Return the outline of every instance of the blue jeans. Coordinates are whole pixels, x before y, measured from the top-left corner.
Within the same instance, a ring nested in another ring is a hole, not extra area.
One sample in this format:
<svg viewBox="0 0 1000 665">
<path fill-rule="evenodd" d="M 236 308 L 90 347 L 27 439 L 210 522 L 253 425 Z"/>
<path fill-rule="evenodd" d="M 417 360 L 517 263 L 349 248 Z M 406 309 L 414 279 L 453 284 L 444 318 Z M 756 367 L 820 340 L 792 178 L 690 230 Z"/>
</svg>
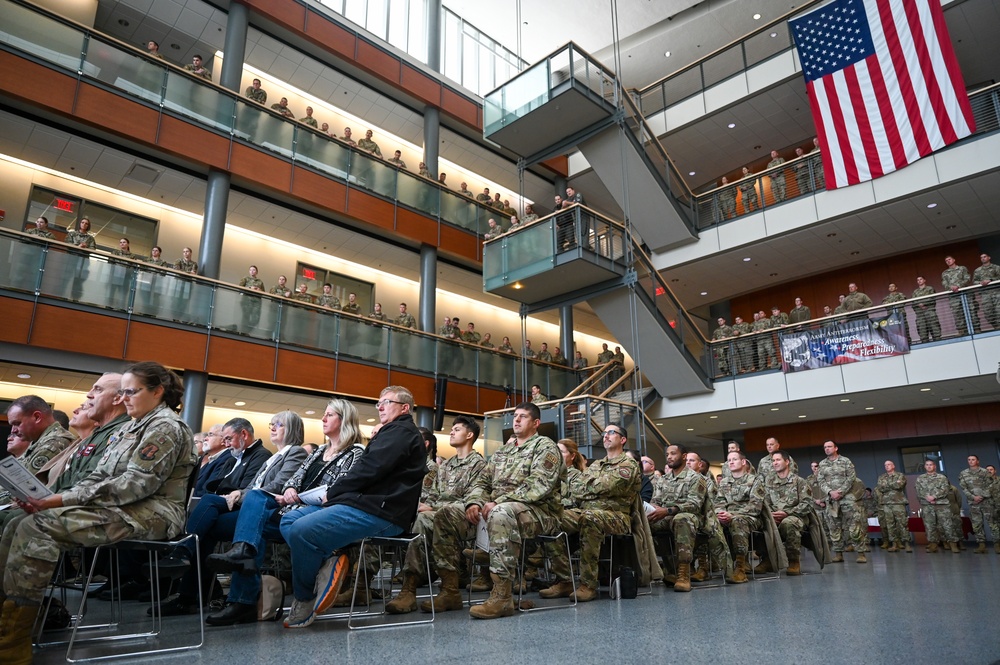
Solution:
<svg viewBox="0 0 1000 665">
<path fill-rule="evenodd" d="M 270 540 L 282 541 L 277 517 L 279 509 L 277 501 L 268 493 L 261 490 L 252 490 L 245 495 L 232 539 L 233 543 L 244 542 L 254 547 L 256 554 L 256 570 L 251 573 L 236 573 L 232 575 L 228 600 L 233 603 L 256 604 L 261 590 L 261 577 L 259 571 L 264 562 L 266 543 Z"/>
<path fill-rule="evenodd" d="M 307 506 L 286 514 L 281 518 L 280 531 L 291 549 L 292 558 L 293 592 L 296 599 L 303 602 L 315 598 L 315 581 L 322 564 L 335 551 L 370 536 L 394 536 L 403 532 L 402 528 L 383 519 L 349 506 L 337 504 L 329 507 Z"/>
<path fill-rule="evenodd" d="M 218 542 L 231 540 L 241 509 L 230 511 L 224 497 L 212 494 L 205 494 L 200 500 L 188 519 L 186 530 L 188 534 L 198 534 L 202 563 L 202 590 L 207 591 L 214 576 L 205 568 L 205 560 L 215 549 Z M 197 595 L 197 578 L 194 567 L 181 580 L 179 590 L 182 595 L 194 599 Z M 193 538 L 182 545 L 188 550 L 190 559 L 195 557 Z"/>
</svg>

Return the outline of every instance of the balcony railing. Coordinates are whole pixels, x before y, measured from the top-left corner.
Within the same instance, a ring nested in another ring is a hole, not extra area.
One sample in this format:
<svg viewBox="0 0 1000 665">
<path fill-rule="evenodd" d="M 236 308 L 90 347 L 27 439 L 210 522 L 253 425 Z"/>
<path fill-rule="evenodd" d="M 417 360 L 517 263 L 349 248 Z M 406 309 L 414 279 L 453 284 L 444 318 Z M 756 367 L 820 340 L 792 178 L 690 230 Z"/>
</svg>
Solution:
<svg viewBox="0 0 1000 665">
<path fill-rule="evenodd" d="M 342 356 L 373 364 L 405 369 L 428 375 L 443 376 L 498 388 L 509 386 L 521 392 L 537 383 L 547 395 L 566 395 L 580 383 L 580 373 L 564 366 L 529 359 L 524 383 L 521 357 L 347 313 L 336 311 L 101 252 L 92 252 L 17 232 L 0 230 L 0 290 L 35 299 L 69 302 L 75 306 L 165 325 L 206 331 L 210 335 L 222 335 L 273 346 L 299 347 L 331 356 Z"/>
<path fill-rule="evenodd" d="M 955 293 L 945 292 L 878 306 L 750 334 L 712 341 L 708 347 L 714 362 L 713 375 L 716 379 L 771 371 L 780 371 L 782 364 L 782 348 L 778 334 L 833 329 L 837 323 L 861 320 L 886 321 L 893 315 L 902 315 L 910 348 L 943 341 L 947 342 L 990 335 L 1000 332 L 1000 281 L 986 286 L 977 285 L 964 288 Z"/>
<path fill-rule="evenodd" d="M 285 118 L 271 110 L 118 41 L 35 7 L 10 0 L 0 0 L 0 15 L 5 16 L 0 31 L 0 43 L 24 57 L 51 64 L 77 77 L 129 96 L 201 126 L 243 142 L 344 183 L 398 203 L 446 223 L 480 234 L 486 229 L 488 218 L 497 216 L 498 211 L 440 186 L 436 182 L 408 172 L 299 122 Z"/>
</svg>

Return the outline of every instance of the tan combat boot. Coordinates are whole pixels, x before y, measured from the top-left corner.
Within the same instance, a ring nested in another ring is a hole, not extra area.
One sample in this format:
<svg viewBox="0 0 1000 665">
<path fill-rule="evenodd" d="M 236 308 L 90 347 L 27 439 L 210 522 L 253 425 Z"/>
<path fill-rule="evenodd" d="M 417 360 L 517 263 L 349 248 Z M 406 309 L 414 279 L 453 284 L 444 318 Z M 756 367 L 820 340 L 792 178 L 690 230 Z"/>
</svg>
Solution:
<svg viewBox="0 0 1000 665">
<path fill-rule="evenodd" d="M 793 576 L 801 575 L 800 562 L 800 550 L 796 549 L 794 551 L 789 547 L 786 551 L 788 562 L 788 566 L 786 570 L 786 575 Z"/>
<path fill-rule="evenodd" d="M 867 558 L 865 552 L 861 552 L 857 554 L 856 563 L 862 564 L 867 563 Z"/>
<path fill-rule="evenodd" d="M 936 553 L 938 550 L 938 544 L 936 543 L 929 543 L 926 547 L 926 552 L 931 553 Z"/>
<path fill-rule="evenodd" d="M 734 584 L 739 584 L 749 582 L 746 573 L 747 567 L 745 555 L 737 555 L 735 558 L 734 568 L 732 573 L 726 579 L 727 582 Z"/>
<path fill-rule="evenodd" d="M 675 592 L 689 592 L 691 589 L 691 580 L 690 563 L 684 563 L 678 562 L 677 567 L 677 576 L 673 588 Z"/>
<path fill-rule="evenodd" d="M 772 570 L 769 559 L 763 558 L 757 566 L 752 570 L 756 574 L 765 574 L 773 571 Z"/>
<path fill-rule="evenodd" d="M 443 569 L 438 571 L 441 579 L 441 587 L 439 593 L 431 599 L 420 604 L 421 611 L 426 612 L 442 612 L 461 609 L 463 605 L 462 595 L 459 591 L 457 571 Z"/>
<path fill-rule="evenodd" d="M 959 554 L 961 550 L 960 549 L 958 541 L 955 541 L 950 543 L 950 551 L 953 553 Z"/>
<path fill-rule="evenodd" d="M 896 552 L 897 550 L 897 546 L 895 542 L 892 542 L 885 548 L 887 552 Z"/>
<path fill-rule="evenodd" d="M 912 553 L 912 549 L 911 544 L 908 540 L 904 543 L 899 543 L 899 546 L 901 549 L 905 547 L 905 552 L 910 553 Z"/>
<path fill-rule="evenodd" d="M 562 580 L 545 589 L 539 591 L 539 596 L 546 599 L 570 597 L 574 592 L 574 586 L 571 580 Z"/>
<path fill-rule="evenodd" d="M 31 631 L 40 608 L 36 605 L 18 605 L 13 601 L 8 599 L 3 602 L 2 611 L 0 615 L 0 663 L 7 665 L 32 665 L 32 646 Z"/>
<path fill-rule="evenodd" d="M 844 562 L 843 553 L 841 552 L 834 552 L 833 556 L 831 559 L 831 563 L 840 563 Z"/>
<path fill-rule="evenodd" d="M 417 576 L 409 573 L 404 573 L 402 589 L 395 599 L 394 599 L 386 605 L 386 611 L 391 614 L 401 614 L 413 612 L 417 609 L 416 593 L 418 582 Z"/>
<path fill-rule="evenodd" d="M 510 616 L 514 615 L 515 611 L 512 595 L 512 586 L 510 578 L 502 578 L 495 574 L 491 574 L 493 582 L 493 588 L 487 601 L 482 604 L 470 607 L 470 617 L 481 619 L 491 619 Z"/>
<path fill-rule="evenodd" d="M 492 587 L 492 581 L 487 572 L 480 569 L 480 572 L 473 578 L 469 584 L 469 589 L 473 592 L 484 592 L 489 591 Z"/>
<path fill-rule="evenodd" d="M 588 602 L 596 599 L 599 595 L 599 590 L 586 584 L 582 584 L 576 588 L 575 599 L 579 602 Z"/>
<path fill-rule="evenodd" d="M 889 549 L 889 544 L 887 540 L 883 539 L 880 545 L 880 549 L 887 550 Z"/>
<path fill-rule="evenodd" d="M 709 565 L 709 558 L 707 554 L 701 554 L 697 556 L 698 568 L 690 573 L 690 581 L 702 582 L 709 578 L 710 563 Z"/>
<path fill-rule="evenodd" d="M 976 549 L 975 548 L 974 553 L 979 554 L 985 554 L 987 550 L 986 551 L 986 547 L 985 542 L 979 542 Z"/>
<path fill-rule="evenodd" d="M 474 549 L 470 548 L 463 550 L 463 555 L 466 559 L 473 558 L 474 564 L 488 565 L 490 561 L 489 553 L 481 549 L 477 548 Z"/>
</svg>

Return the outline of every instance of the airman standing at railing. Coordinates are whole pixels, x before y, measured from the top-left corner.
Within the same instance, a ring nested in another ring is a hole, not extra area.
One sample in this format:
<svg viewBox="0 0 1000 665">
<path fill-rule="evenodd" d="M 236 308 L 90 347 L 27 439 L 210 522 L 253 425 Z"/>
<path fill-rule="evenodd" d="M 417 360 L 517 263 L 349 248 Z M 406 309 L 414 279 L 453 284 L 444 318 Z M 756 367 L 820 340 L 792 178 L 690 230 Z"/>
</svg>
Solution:
<svg viewBox="0 0 1000 665">
<path fill-rule="evenodd" d="M 913 305 L 916 318 L 918 337 L 921 343 L 925 343 L 929 341 L 937 341 L 941 339 L 941 328 L 936 309 L 936 301 L 923 301 Z M 923 276 L 917 276 L 917 287 L 912 294 L 911 298 L 918 298 L 935 294 L 933 287 L 928 284 Z"/>
<path fill-rule="evenodd" d="M 772 195 L 773 195 L 775 202 L 780 202 L 786 199 L 786 185 L 784 168 L 774 172 L 770 175 Z M 770 152 L 772 159 L 767 165 L 768 170 L 769 169 L 779 166 L 787 161 L 775 150 Z"/>
<path fill-rule="evenodd" d="M 732 327 L 733 333 L 737 338 L 735 343 L 735 347 L 737 362 L 737 371 L 741 374 L 750 371 L 755 371 L 752 355 L 752 341 L 749 339 L 739 339 L 742 336 L 749 335 L 752 331 L 752 327 L 750 323 L 743 320 L 740 316 L 736 316 Z"/>
<path fill-rule="evenodd" d="M 713 346 L 714 350 L 714 354 L 718 365 L 718 370 L 721 375 L 728 375 L 731 369 L 731 365 L 729 359 L 729 350 L 727 344 L 717 344 Z M 712 333 L 712 340 L 722 340 L 733 336 L 733 328 L 728 325 L 724 316 L 717 319 L 718 326 Z"/>
<path fill-rule="evenodd" d="M 759 208 L 758 196 L 755 188 L 756 180 L 751 170 L 747 167 L 742 167 L 743 178 L 739 185 L 742 196 L 742 201 L 745 213 L 752 212 L 755 208 Z"/>
<path fill-rule="evenodd" d="M 1000 329 L 1000 289 L 984 290 L 981 299 L 981 306 L 986 319 L 995 330 Z M 984 252 L 980 255 L 981 265 L 974 272 L 972 281 L 984 287 L 995 281 L 1000 280 L 1000 267 L 991 262 L 991 257 Z"/>
<path fill-rule="evenodd" d="M 954 295 L 948 300 L 953 316 L 956 329 L 961 337 L 969 334 L 961 296 L 957 294 L 960 289 L 970 284 L 971 278 L 966 267 L 957 264 L 955 259 L 950 255 L 945 257 L 945 262 L 948 267 L 942 273 L 941 279 L 943 289 L 951 291 Z M 978 332 L 978 306 L 973 298 L 969 302 L 975 331 Z"/>
<path fill-rule="evenodd" d="M 729 182 L 726 176 L 722 176 L 719 190 L 716 194 L 715 217 L 717 223 L 730 219 L 736 215 L 736 206 L 735 189 L 728 186 Z"/>
</svg>

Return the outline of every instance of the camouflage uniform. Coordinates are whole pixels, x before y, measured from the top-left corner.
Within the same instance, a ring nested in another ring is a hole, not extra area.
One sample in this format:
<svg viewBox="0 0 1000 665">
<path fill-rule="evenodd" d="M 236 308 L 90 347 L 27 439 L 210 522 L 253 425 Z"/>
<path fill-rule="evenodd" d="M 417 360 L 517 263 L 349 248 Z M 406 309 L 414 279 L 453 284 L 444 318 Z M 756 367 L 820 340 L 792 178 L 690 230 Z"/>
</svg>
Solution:
<svg viewBox="0 0 1000 665">
<path fill-rule="evenodd" d="M 812 510 L 812 494 L 808 483 L 794 472 L 790 472 L 784 480 L 774 473 L 766 479 L 764 484 L 771 511 L 783 511 L 788 514 L 778 525 L 778 530 L 785 547 L 790 562 L 799 560 L 802 533 L 808 526 L 809 514 Z"/>
<path fill-rule="evenodd" d="M 557 446 L 551 439 L 536 433 L 521 445 L 505 444 L 496 451 L 476 478 L 463 506 L 459 504 L 448 504 L 438 510 L 434 522 L 434 556 L 437 567 L 442 570 L 456 571 L 464 541 L 468 539 L 471 527 L 464 512 L 468 506 L 495 503 L 486 520 L 490 544 L 490 571 L 502 579 L 512 579 L 516 575 L 523 541 L 536 535 L 555 532 L 563 511 L 559 498 L 559 480 L 564 466 Z"/>
<path fill-rule="evenodd" d="M 338 297 L 334 295 L 330 295 L 322 294 L 316 300 L 316 305 L 336 310 L 341 310 L 341 303 Z"/>
<path fill-rule="evenodd" d="M 804 306 L 798 306 L 792 309 L 788 314 L 788 322 L 792 324 L 802 323 L 812 319 L 810 307 Z"/>
<path fill-rule="evenodd" d="M 765 485 L 771 477 L 776 475 L 773 465 L 773 459 L 771 455 L 767 455 L 761 459 L 757 467 L 757 472 L 761 477 Z M 792 475 L 798 475 L 798 467 L 793 458 L 789 454 L 789 468 Z"/>
<path fill-rule="evenodd" d="M 387 159 L 388 163 L 392 164 L 398 168 L 403 169 L 407 169 L 405 162 L 400 158 L 392 157 L 394 158 Z"/>
<path fill-rule="evenodd" d="M 665 474 L 655 485 L 654 495 L 650 503 L 663 508 L 675 508 L 680 512 L 649 525 L 653 533 L 672 531 L 676 545 L 678 563 L 690 563 L 693 559 L 693 554 L 697 533 L 703 523 L 703 508 L 707 492 L 707 484 L 703 476 L 685 467 L 676 476 L 672 473 Z"/>
<path fill-rule="evenodd" d="M 992 522 L 991 500 L 992 496 L 992 477 L 985 468 L 979 467 L 975 469 L 967 468 L 960 473 L 959 483 L 966 497 L 969 507 L 969 515 L 977 542 L 984 543 L 986 539 L 985 534 L 984 522 Z M 974 497 L 982 497 L 982 501 L 978 504 L 973 502 Z M 994 540 L 998 537 L 994 531 Z"/>
<path fill-rule="evenodd" d="M 357 147 L 381 158 L 382 156 L 379 146 L 372 140 L 365 138 L 363 138 L 357 141 Z"/>
<path fill-rule="evenodd" d="M 871 307 L 873 304 L 870 298 L 864 292 L 856 291 L 846 295 L 842 305 L 845 312 L 854 311 Z"/>
<path fill-rule="evenodd" d="M 702 507 L 702 516 L 704 521 L 699 532 L 707 537 L 707 542 L 703 545 L 697 545 L 696 555 L 706 550 L 711 559 L 712 570 L 721 570 L 728 574 L 732 572 L 732 559 L 722 526 L 715 512 L 714 506 L 718 488 L 714 478 L 705 475 L 706 493 Z M 705 570 L 706 578 L 709 571 Z"/>
<path fill-rule="evenodd" d="M 194 75 L 209 81 L 211 81 L 212 77 L 210 71 L 202 65 L 196 68 L 193 64 L 184 65 L 184 70 Z"/>
<path fill-rule="evenodd" d="M 349 303 L 343 305 L 342 311 L 356 315 L 360 315 L 360 306 L 356 303 Z"/>
<path fill-rule="evenodd" d="M 903 474 L 898 472 L 881 474 L 877 481 L 875 491 L 878 495 L 881 509 L 880 522 L 883 538 L 894 543 L 908 543 L 910 538 L 908 528 L 908 504 L 906 494 L 907 477 Z"/>
<path fill-rule="evenodd" d="M 986 319 L 994 329 L 1000 329 L 1000 290 L 995 287 L 991 290 L 982 291 L 981 300 L 981 307 Z M 972 280 L 976 285 L 986 281 L 995 281 L 1000 280 L 1000 267 L 992 263 L 988 263 L 979 267 L 974 271 Z"/>
<path fill-rule="evenodd" d="M 957 542 L 960 538 L 959 533 L 955 530 L 952 518 L 949 498 L 950 490 L 950 483 L 945 475 L 938 473 L 930 474 L 925 472 L 916 479 L 915 486 L 921 506 L 923 520 L 928 543 L 937 543 L 943 539 L 948 543 Z M 930 503 L 927 499 L 928 495 L 935 497 L 935 503 Z"/>
<path fill-rule="evenodd" d="M 433 536 L 435 517 L 441 507 L 451 504 L 457 506 L 464 516 L 464 500 L 474 481 L 486 465 L 486 461 L 481 454 L 473 450 L 464 459 L 454 456 L 439 466 L 435 465 L 436 472 L 426 494 L 421 496 L 421 502 L 430 506 L 432 510 L 418 513 L 412 529 L 413 533 L 424 534 L 425 539 L 423 543 L 416 541 L 410 544 L 407 550 L 403 570 L 408 573 L 422 576 L 425 558 L 425 544 L 430 545 L 433 551 Z M 474 537 L 475 527 L 466 521 L 468 538 Z"/>
<path fill-rule="evenodd" d="M 245 295 L 241 297 L 242 323 L 243 332 L 249 332 L 256 327 L 260 319 L 262 305 L 260 297 L 254 296 L 247 296 Z M 265 288 L 264 282 L 260 279 L 256 277 L 252 277 L 248 275 L 242 278 L 239 285 L 244 288 L 256 290 L 263 292 Z"/>
<path fill-rule="evenodd" d="M 479 344 L 482 338 L 481 334 L 475 331 L 466 331 L 460 334 L 462 340 L 468 343 L 475 344 Z"/>
<path fill-rule="evenodd" d="M 547 351 L 541 351 L 536 354 L 535 357 L 537 360 L 547 362 L 552 362 L 552 357 L 551 353 Z"/>
<path fill-rule="evenodd" d="M 735 189 L 731 186 L 727 185 L 717 192 L 716 224 L 729 219 L 735 215 L 736 208 Z"/>
<path fill-rule="evenodd" d="M 17 526 L 12 537 L 4 571 L 4 596 L 28 604 L 38 604 L 44 595 L 61 552 L 79 546 L 92 547 L 129 538 L 160 540 L 178 535 L 183 530 L 188 479 L 196 463 L 192 433 L 178 415 L 162 404 L 147 415 L 126 425 L 116 433 L 95 471 L 61 495 L 64 505 L 27 516 Z"/>
<path fill-rule="evenodd" d="M 744 213 L 752 212 L 755 208 L 759 208 L 758 196 L 755 188 L 756 180 L 754 175 L 751 171 L 741 180 L 738 186 L 742 195 L 742 201 L 744 209 Z"/>
<path fill-rule="evenodd" d="M 852 487 L 857 479 L 854 464 L 845 456 L 839 454 L 835 461 L 825 458 L 819 462 L 818 481 L 819 487 L 827 504 L 828 525 L 834 553 L 842 553 L 844 549 L 844 529 L 859 554 L 868 551 L 867 524 L 857 503 L 857 498 L 851 493 Z M 831 496 L 832 491 L 840 491 L 843 496 L 838 500 L 834 500 Z"/>
<path fill-rule="evenodd" d="M 733 333 L 737 338 L 735 342 L 735 351 L 737 363 L 737 373 L 743 373 L 755 370 L 753 359 L 753 340 L 743 337 L 753 332 L 753 327 L 751 323 L 745 321 L 732 325 Z"/>
<path fill-rule="evenodd" d="M 309 304 L 315 304 L 315 300 L 313 296 L 307 293 L 303 293 L 296 291 L 292 293 L 290 298 L 295 301 L 301 302 Z"/>
<path fill-rule="evenodd" d="M 964 541 L 964 535 L 961 512 L 962 512 L 962 500 L 958 488 L 954 485 L 949 484 L 950 489 L 949 502 L 951 512 L 953 528 L 955 532 L 959 535 L 959 540 Z M 964 542 L 962 542 L 962 549 L 964 549 Z"/>
<path fill-rule="evenodd" d="M 313 128 L 318 129 L 318 121 L 313 117 L 309 116 L 305 116 L 299 121 Z"/>
<path fill-rule="evenodd" d="M 726 343 L 713 344 L 714 354 L 718 364 L 718 370 L 721 375 L 729 375 L 731 368 L 729 357 L 729 345 L 727 341 Z M 715 329 L 712 334 L 712 339 L 717 341 L 725 339 L 733 336 L 733 327 L 725 324 Z"/>
<path fill-rule="evenodd" d="M 760 364 L 759 369 L 769 368 L 777 366 L 777 360 L 772 336 L 769 332 L 768 334 L 757 335 L 756 341 L 757 357 Z M 772 326 L 770 318 L 762 318 L 754 322 L 752 326 L 752 332 L 757 333 L 769 330 Z"/>
<path fill-rule="evenodd" d="M 642 475 L 639 465 L 628 455 L 623 452 L 614 458 L 606 458 L 595 461 L 583 472 L 578 472 L 573 481 L 566 483 L 572 497 L 579 507 L 564 510 L 559 528 L 568 533 L 578 533 L 580 542 L 580 582 L 594 590 L 598 588 L 598 563 L 601 546 L 607 534 L 621 535 L 631 533 L 630 511 L 640 488 Z M 552 570 L 558 581 L 569 580 L 569 568 L 568 553 L 560 547 L 553 547 L 556 553 L 552 558 Z"/>
<path fill-rule="evenodd" d="M 81 245 L 87 249 L 96 249 L 96 242 L 93 236 L 88 233 L 75 230 L 70 230 L 65 237 L 64 242 L 75 247 L 80 247 Z"/>
<path fill-rule="evenodd" d="M 412 329 L 416 327 L 416 323 L 415 319 L 412 314 L 408 313 L 403 313 L 396 317 L 396 318 L 393 322 L 397 325 Z"/>
<path fill-rule="evenodd" d="M 770 174 L 771 188 L 775 202 L 782 202 L 786 197 L 786 192 L 785 169 L 780 169 Z M 779 166 L 785 163 L 785 159 L 779 156 L 772 160 L 767 165 L 768 169 Z"/>
<path fill-rule="evenodd" d="M 46 229 L 40 229 L 36 227 L 32 228 L 25 232 L 26 234 L 45 239 L 55 240 L 54 234 L 50 231 Z"/>
<path fill-rule="evenodd" d="M 74 441 L 75 437 L 57 422 L 54 422 L 44 430 L 37 440 L 31 443 L 18 459 L 32 475 L 37 475 L 52 458 L 60 453 Z M 0 490 L 0 505 L 5 505 L 11 503 L 12 499 L 9 493 L 5 490 Z"/>
<path fill-rule="evenodd" d="M 954 287 L 962 288 L 969 285 L 971 279 L 967 268 L 956 264 L 943 271 L 941 277 L 943 289 L 947 291 Z M 968 328 L 965 317 L 961 294 L 955 292 L 949 299 L 949 303 L 953 316 L 956 328 L 960 336 L 968 335 Z M 974 328 L 978 328 L 978 307 L 973 296 L 969 301 Z"/>
<path fill-rule="evenodd" d="M 191 274 L 197 274 L 198 270 L 198 266 L 197 261 L 181 259 L 176 260 L 173 266 L 176 270 Z"/>
<path fill-rule="evenodd" d="M 260 104 L 266 104 L 267 94 L 263 88 L 255 89 L 252 85 L 245 90 L 245 97 Z"/>
<path fill-rule="evenodd" d="M 924 301 L 926 302 L 915 303 L 913 307 L 915 315 L 918 337 L 921 342 L 936 341 L 941 339 L 941 326 L 937 314 L 935 301 Z M 932 295 L 936 292 L 929 284 L 914 290 L 911 297 L 915 298 Z"/>
<path fill-rule="evenodd" d="M 287 288 L 287 286 L 283 287 L 280 285 L 275 285 L 270 289 L 269 293 L 272 295 L 276 295 L 280 296 L 285 297 L 285 294 L 290 292 L 290 289 Z"/>
<path fill-rule="evenodd" d="M 738 478 L 731 475 L 722 479 L 715 500 L 715 508 L 717 513 L 724 510 L 734 516 L 728 527 L 734 556 L 746 556 L 749 550 L 750 532 L 760 530 L 762 526 L 760 516 L 766 494 L 762 478 L 756 474 L 745 473 Z"/>
<path fill-rule="evenodd" d="M 389 320 L 384 313 L 380 312 L 373 312 L 368 315 L 369 318 L 380 321 L 385 322 Z"/>
</svg>

